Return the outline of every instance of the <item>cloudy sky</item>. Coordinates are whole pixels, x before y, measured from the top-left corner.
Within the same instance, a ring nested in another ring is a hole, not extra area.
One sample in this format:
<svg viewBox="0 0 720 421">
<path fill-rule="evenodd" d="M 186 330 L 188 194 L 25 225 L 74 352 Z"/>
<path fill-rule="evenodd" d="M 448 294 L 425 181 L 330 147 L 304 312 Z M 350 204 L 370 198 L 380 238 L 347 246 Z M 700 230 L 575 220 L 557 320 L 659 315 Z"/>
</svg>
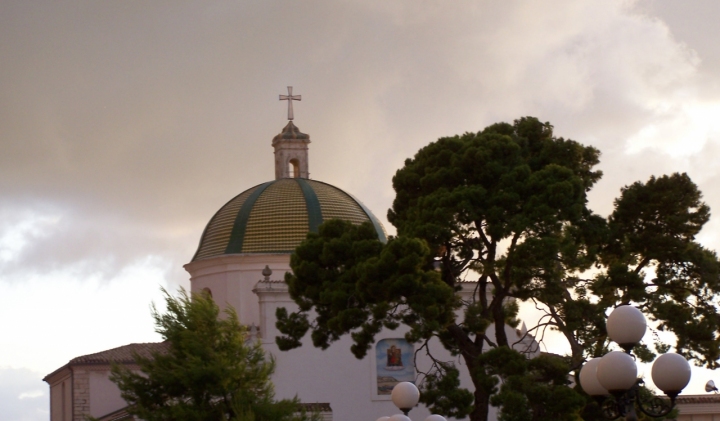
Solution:
<svg viewBox="0 0 720 421">
<path fill-rule="evenodd" d="M 216 210 L 237 193 L 274 177 L 271 139 L 286 124 L 286 104 L 277 100 L 290 84 L 303 100 L 295 105 L 295 123 L 312 138 L 310 177 L 339 186 L 363 200 L 383 220 L 392 200 L 391 177 L 407 157 L 438 137 L 479 130 L 491 123 L 531 115 L 554 124 L 556 134 L 596 146 L 603 152 L 601 168 L 606 174 L 590 196 L 593 210 L 608 214 L 620 187 L 651 175 L 686 171 L 699 184 L 710 207 L 720 210 L 720 50 L 717 21 L 720 3 L 713 1 L 478 1 L 456 2 L 358 0 L 285 2 L 233 0 L 177 1 L 0 1 L 0 409 L 0 420 L 48 420 L 48 386 L 39 379 L 76 356 L 130 343 L 157 340 L 149 313 L 149 302 L 161 300 L 159 289 L 190 285 L 182 265 L 190 261 L 204 226 Z M 714 216 L 700 236 L 705 245 L 720 250 L 720 217 Z M 690 392 L 698 393 L 713 373 L 697 372 Z"/>
</svg>

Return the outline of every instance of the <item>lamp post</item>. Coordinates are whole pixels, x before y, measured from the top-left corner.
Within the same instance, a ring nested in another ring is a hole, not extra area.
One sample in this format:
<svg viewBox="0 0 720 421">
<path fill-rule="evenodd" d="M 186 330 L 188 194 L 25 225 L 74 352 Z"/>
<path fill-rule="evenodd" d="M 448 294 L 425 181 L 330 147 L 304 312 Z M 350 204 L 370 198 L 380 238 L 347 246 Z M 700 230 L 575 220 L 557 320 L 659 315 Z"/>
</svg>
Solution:
<svg viewBox="0 0 720 421">
<path fill-rule="evenodd" d="M 644 336 L 646 329 L 645 317 L 638 309 L 629 305 L 624 305 L 616 308 L 608 317 L 607 326 L 608 336 L 626 351 L 612 351 L 602 357 L 592 359 L 583 366 L 580 372 L 580 385 L 586 393 L 599 399 L 603 416 L 609 419 L 613 419 L 623 416 L 629 421 L 638 419 L 635 408 L 652 417 L 661 417 L 668 414 L 674 408 L 676 397 L 689 382 L 691 373 L 689 364 L 681 355 L 673 353 L 663 354 L 653 362 L 652 375 L 654 384 L 666 394 L 669 399 L 642 396 L 640 392 L 643 381 L 637 378 L 637 367 L 631 352 Z"/>
<path fill-rule="evenodd" d="M 412 382 L 401 382 L 395 385 L 391 393 L 391 398 L 393 402 L 404 414 L 397 414 L 389 417 L 385 416 L 378 418 L 377 421 L 411 421 L 408 415 L 409 412 L 419 401 L 420 394 L 418 389 Z M 425 419 L 425 421 L 447 421 L 443 416 L 432 414 Z"/>
</svg>

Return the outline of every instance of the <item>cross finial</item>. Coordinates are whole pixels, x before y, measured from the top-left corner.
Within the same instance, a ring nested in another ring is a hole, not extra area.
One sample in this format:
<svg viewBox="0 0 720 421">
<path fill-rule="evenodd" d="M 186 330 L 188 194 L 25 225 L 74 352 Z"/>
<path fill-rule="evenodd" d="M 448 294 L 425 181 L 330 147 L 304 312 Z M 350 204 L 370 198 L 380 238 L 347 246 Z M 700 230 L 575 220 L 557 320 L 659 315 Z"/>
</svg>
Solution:
<svg viewBox="0 0 720 421">
<path fill-rule="evenodd" d="M 292 101 L 295 100 L 301 101 L 301 95 L 297 95 L 293 96 L 292 93 L 292 86 L 287 86 L 288 91 L 288 95 L 279 95 L 279 100 L 287 100 L 288 102 L 288 120 L 294 120 Z"/>
</svg>

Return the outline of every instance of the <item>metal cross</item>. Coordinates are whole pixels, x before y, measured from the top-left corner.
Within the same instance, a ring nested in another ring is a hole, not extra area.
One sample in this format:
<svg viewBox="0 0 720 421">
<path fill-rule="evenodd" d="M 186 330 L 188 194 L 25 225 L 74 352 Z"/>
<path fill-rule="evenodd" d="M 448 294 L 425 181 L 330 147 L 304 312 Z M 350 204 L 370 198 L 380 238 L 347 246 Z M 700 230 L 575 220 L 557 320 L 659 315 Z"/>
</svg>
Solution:
<svg viewBox="0 0 720 421">
<path fill-rule="evenodd" d="M 287 100 L 288 102 L 288 120 L 292 120 L 294 119 L 292 102 L 294 100 L 300 101 L 301 99 L 301 95 L 297 95 L 293 96 L 292 93 L 292 86 L 287 87 L 288 91 L 288 95 L 279 95 L 279 100 Z"/>
</svg>

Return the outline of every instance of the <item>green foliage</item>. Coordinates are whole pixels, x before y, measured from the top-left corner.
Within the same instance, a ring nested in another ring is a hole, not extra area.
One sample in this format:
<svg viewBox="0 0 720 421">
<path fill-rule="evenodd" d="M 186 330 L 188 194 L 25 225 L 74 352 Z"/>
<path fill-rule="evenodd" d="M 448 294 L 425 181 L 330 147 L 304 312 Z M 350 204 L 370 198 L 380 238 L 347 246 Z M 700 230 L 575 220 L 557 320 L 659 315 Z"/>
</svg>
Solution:
<svg viewBox="0 0 720 421">
<path fill-rule="evenodd" d="M 241 421 L 302 420 L 307 418 L 300 410 L 297 399 L 275 401 L 273 387 L 270 377 L 274 369 L 274 361 L 268 361 L 259 342 L 246 344 L 246 329 L 239 324 L 234 309 L 228 308 L 222 316 L 218 307 L 208 294 L 189 296 L 183 289 L 179 297 L 173 297 L 164 290 L 168 312 L 160 314 L 153 305 L 153 316 L 157 330 L 167 342 L 167 352 L 156 352 L 148 357 L 134 355 L 140 371 L 135 371 L 121 365 L 113 365 L 111 379 L 119 386 L 123 398 L 130 404 L 128 412 L 146 421 L 177 420 L 236 420 Z"/>
<path fill-rule="evenodd" d="M 569 373 L 577 371 L 587 358 L 604 354 L 610 345 L 605 328 L 606 312 L 621 304 L 634 304 L 658 323 L 658 329 L 673 332 L 678 339 L 673 348 L 701 364 L 714 369 L 720 356 L 720 319 L 716 314 L 720 284 L 720 263 L 716 254 L 696 243 L 695 237 L 710 216 L 699 190 L 686 174 L 656 177 L 624 187 L 608 219 L 595 214 L 587 207 L 587 193 L 603 174 L 595 169 L 601 155 L 597 149 L 553 135 L 553 126 L 530 116 L 512 122 L 494 124 L 479 132 L 443 138 L 420 149 L 392 178 L 396 196 L 387 218 L 397 229 L 397 236 L 381 244 L 370 225 L 358 226 L 336 220 L 325 223 L 318 234 L 310 234 L 291 259 L 292 274 L 286 276 L 292 297 L 301 307 L 296 314 L 278 310 L 278 328 L 285 335 L 277 340 L 283 350 L 298 346 L 303 335 L 310 329 L 314 346 L 326 347 L 344 334 L 352 334 L 354 355 L 363 357 L 383 327 L 410 326 L 407 340 L 416 341 L 437 337 L 452 355 L 462 356 L 475 387 L 473 407 L 468 407 L 467 394 L 456 391 L 455 371 L 436 362 L 435 371 L 426 374 L 425 403 L 447 415 L 470 410 L 472 421 L 486 421 L 490 400 L 502 405 L 502 419 L 577 419 L 582 400 L 564 384 Z M 532 360 L 513 354 L 504 326 L 517 326 L 517 304 L 524 300 L 546 312 L 533 333 L 549 328 L 563 334 L 571 349 L 562 365 L 542 357 Z M 460 300 L 459 291 L 463 280 L 475 281 L 473 298 Z M 645 345 L 637 349 L 641 360 L 651 359 L 654 353 Z M 670 345 L 656 341 L 655 350 L 666 351 Z"/>
<path fill-rule="evenodd" d="M 284 307 L 277 310 L 277 325 L 284 335 L 276 340 L 281 350 L 300 345 L 299 341 L 311 326 L 306 312 L 313 307 L 317 313 L 312 329 L 312 339 L 315 346 L 324 348 L 347 332 L 351 332 L 355 343 L 351 351 L 359 358 L 363 358 L 382 326 L 394 328 L 403 323 L 413 327 L 407 336 L 413 342 L 421 338 L 427 338 L 454 319 L 453 311 L 456 306 L 454 290 L 442 282 L 439 274 L 427 268 L 429 250 L 423 241 L 418 239 L 394 239 L 385 244 L 379 241 L 372 225 L 368 223 L 357 226 L 346 221 L 332 220 L 321 226 L 318 234 L 309 233 L 307 239 L 291 258 L 293 273 L 285 275 L 290 294 L 303 312 L 288 315 Z"/>
<path fill-rule="evenodd" d="M 716 297 L 720 286 L 720 263 L 715 252 L 705 249 L 694 240 L 696 235 L 709 218 L 709 207 L 701 201 L 702 194 L 686 174 L 673 174 L 657 178 L 653 177 L 646 183 L 637 182 L 622 189 L 621 196 L 615 202 L 615 210 L 608 220 L 610 240 L 601 253 L 601 262 L 609 269 L 594 281 L 590 288 L 603 304 L 634 303 L 658 322 L 658 329 L 672 331 L 677 337 L 676 350 L 710 368 L 717 368 L 720 355 L 720 343 L 718 336 L 720 321 L 716 315 L 718 301 Z"/>
<path fill-rule="evenodd" d="M 544 354 L 531 359 L 506 347 L 500 347 L 487 352 L 481 356 L 491 368 L 490 372 L 502 378 L 502 385 L 498 393 L 492 397 L 491 403 L 502 408 L 498 421 L 576 421 L 581 419 L 579 414 L 585 404 L 585 397 L 568 386 L 568 374 L 569 368 L 567 362 L 559 356 Z"/>
<path fill-rule="evenodd" d="M 454 365 L 447 363 L 439 363 L 438 369 L 428 374 L 425 378 L 421 388 L 420 402 L 426 404 L 432 413 L 441 414 L 459 419 L 466 417 L 472 411 L 474 398 L 472 393 L 467 390 L 460 387 L 460 375 L 458 370 Z"/>
</svg>

